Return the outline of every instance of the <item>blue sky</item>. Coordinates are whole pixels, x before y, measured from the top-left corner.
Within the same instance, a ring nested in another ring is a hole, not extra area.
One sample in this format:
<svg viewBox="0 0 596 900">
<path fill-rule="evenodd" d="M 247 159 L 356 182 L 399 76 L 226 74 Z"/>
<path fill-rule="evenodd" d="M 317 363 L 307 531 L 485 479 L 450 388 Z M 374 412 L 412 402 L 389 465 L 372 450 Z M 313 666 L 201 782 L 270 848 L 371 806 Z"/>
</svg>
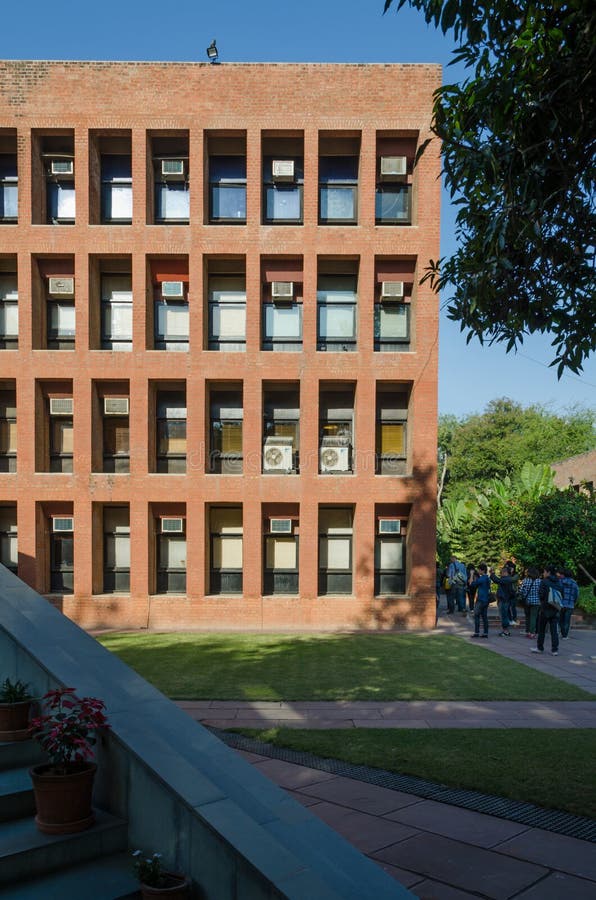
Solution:
<svg viewBox="0 0 596 900">
<path fill-rule="evenodd" d="M 422 15 L 408 9 L 382 16 L 383 0 L 304 0 L 295 4 L 283 4 L 276 0 L 229 0 L 220 3 L 204 0 L 119 0 L 103 0 L 99 5 L 76 0 L 28 0 L 24 5 L 7 3 L 3 9 L 0 57 L 10 59 L 104 59 L 205 61 L 205 47 L 216 37 L 222 62 L 437 62 L 447 66 L 453 41 L 425 25 Z M 440 412 L 462 415 L 483 409 L 489 399 L 506 395 L 523 404 L 544 403 L 557 411 L 575 404 L 596 407 L 596 356 L 589 360 L 581 377 L 566 375 L 558 382 L 554 370 L 548 368 L 551 352 L 549 339 L 539 335 L 525 341 L 521 354 L 506 354 L 500 346 L 481 348 L 476 341 L 468 346 L 456 325 L 441 315 L 439 400 Z M 442 255 L 448 254 L 453 246 L 453 215 L 444 192 L 442 216 Z M 455 80 L 462 72 L 453 68 L 445 70 L 445 80 Z"/>
</svg>

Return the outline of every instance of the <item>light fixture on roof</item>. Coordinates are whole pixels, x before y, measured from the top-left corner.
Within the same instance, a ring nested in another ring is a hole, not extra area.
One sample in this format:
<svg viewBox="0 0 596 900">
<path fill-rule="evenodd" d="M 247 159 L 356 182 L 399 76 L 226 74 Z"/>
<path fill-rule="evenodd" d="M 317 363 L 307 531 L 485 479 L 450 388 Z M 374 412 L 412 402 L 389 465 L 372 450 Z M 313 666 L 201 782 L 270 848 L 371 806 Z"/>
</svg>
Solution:
<svg viewBox="0 0 596 900">
<path fill-rule="evenodd" d="M 215 38 L 206 50 L 207 56 L 211 63 L 216 63 L 218 60 L 218 52 Z"/>
</svg>

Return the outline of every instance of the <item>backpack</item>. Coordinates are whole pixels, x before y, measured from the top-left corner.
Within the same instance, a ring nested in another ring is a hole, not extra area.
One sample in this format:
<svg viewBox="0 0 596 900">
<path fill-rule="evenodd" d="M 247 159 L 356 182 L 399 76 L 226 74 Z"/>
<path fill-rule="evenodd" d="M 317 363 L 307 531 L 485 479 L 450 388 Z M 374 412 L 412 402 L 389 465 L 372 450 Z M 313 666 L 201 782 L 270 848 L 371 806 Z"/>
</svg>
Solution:
<svg viewBox="0 0 596 900">
<path fill-rule="evenodd" d="M 467 581 L 467 572 L 465 575 L 459 567 L 459 565 L 464 565 L 459 563 L 451 580 L 452 584 L 456 586 L 462 586 L 466 585 Z"/>
<path fill-rule="evenodd" d="M 562 607 L 562 596 L 561 592 L 557 589 L 549 585 L 547 603 L 558 612 Z"/>
</svg>

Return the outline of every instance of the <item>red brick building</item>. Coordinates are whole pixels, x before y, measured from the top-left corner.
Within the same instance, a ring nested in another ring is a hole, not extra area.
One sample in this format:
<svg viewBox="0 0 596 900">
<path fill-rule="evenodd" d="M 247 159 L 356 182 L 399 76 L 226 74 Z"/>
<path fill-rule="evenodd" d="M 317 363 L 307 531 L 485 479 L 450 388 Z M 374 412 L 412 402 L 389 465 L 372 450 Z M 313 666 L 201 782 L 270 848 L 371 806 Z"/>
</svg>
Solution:
<svg viewBox="0 0 596 900">
<path fill-rule="evenodd" d="M 3 562 L 83 626 L 175 628 L 310 629 L 420 627 L 434 623 L 438 299 L 419 280 L 427 261 L 439 255 L 439 154 L 435 141 L 414 168 L 415 151 L 428 137 L 433 92 L 440 83 L 440 67 L 432 65 L 367 65 L 0 62 L 0 542 Z"/>
</svg>

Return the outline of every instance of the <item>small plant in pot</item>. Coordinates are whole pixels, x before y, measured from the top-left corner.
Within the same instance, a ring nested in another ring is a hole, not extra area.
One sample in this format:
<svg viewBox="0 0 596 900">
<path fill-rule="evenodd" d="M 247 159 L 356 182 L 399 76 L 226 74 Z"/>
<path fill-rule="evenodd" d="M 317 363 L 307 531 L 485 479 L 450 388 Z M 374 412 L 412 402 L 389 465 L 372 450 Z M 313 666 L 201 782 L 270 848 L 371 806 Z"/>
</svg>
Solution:
<svg viewBox="0 0 596 900">
<path fill-rule="evenodd" d="M 0 741 L 18 741 L 27 740 L 29 736 L 29 717 L 31 705 L 34 699 L 29 689 L 29 685 L 20 680 L 12 681 L 8 677 L 0 685 Z"/>
<path fill-rule="evenodd" d="M 135 850 L 132 854 L 134 861 L 135 873 L 139 881 L 142 896 L 145 900 L 158 896 L 166 897 L 170 900 L 183 900 L 190 897 L 190 883 L 184 875 L 170 872 L 163 868 L 161 854 L 155 853 L 148 858 L 141 850 Z"/>
<path fill-rule="evenodd" d="M 95 819 L 92 809 L 93 782 L 97 767 L 93 760 L 92 746 L 96 743 L 95 730 L 109 726 L 104 713 L 105 706 L 103 701 L 90 697 L 79 698 L 72 687 L 49 691 L 44 697 L 42 714 L 31 721 L 30 730 L 31 737 L 38 742 L 49 757 L 49 762 L 31 768 L 30 773 L 33 784 L 37 813 L 35 821 L 39 830 L 49 834 L 66 834 L 81 831 L 91 826 Z"/>
</svg>

